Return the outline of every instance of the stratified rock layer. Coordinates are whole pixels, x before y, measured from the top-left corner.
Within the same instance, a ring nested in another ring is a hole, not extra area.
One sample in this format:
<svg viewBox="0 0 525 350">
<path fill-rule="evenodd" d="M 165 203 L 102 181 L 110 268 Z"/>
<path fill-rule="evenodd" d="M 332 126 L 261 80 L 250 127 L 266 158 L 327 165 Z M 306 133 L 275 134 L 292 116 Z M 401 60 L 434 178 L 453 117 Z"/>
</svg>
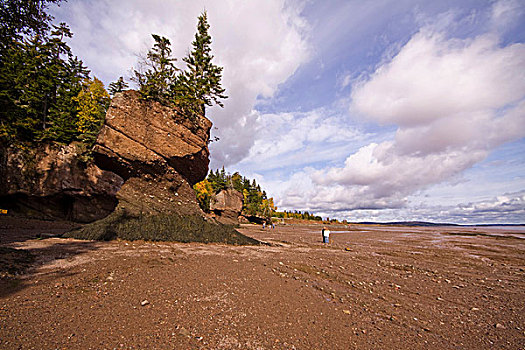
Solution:
<svg viewBox="0 0 525 350">
<path fill-rule="evenodd" d="M 137 91 L 127 91 L 114 97 L 108 111 L 105 123 L 97 139 L 94 149 L 95 162 L 100 168 L 110 170 L 126 180 L 117 195 L 119 207 L 133 213 L 153 214 L 158 213 L 177 213 L 183 215 L 194 214 L 203 215 L 196 200 L 192 185 L 204 179 L 208 170 L 209 158 L 208 144 L 211 122 L 204 117 L 187 118 L 178 113 L 176 109 L 164 106 L 156 102 L 142 100 Z"/>
<path fill-rule="evenodd" d="M 79 148 L 77 143 L 65 146 L 53 145 L 45 145 L 41 150 L 28 150 L 12 147 L 0 149 L 0 206 L 10 212 L 21 213 L 42 218 L 58 218 L 81 222 L 89 222 L 106 216 L 113 211 L 117 203 L 116 194 L 124 182 L 122 177 L 110 171 L 103 170 L 91 163 L 87 164 L 79 160 Z"/>
<path fill-rule="evenodd" d="M 125 178 L 146 174 L 164 174 L 170 167 L 192 185 L 204 179 L 208 170 L 209 158 L 208 144 L 211 122 L 204 117 L 197 116 L 190 118 L 181 115 L 175 109 L 164 106 L 157 102 L 141 100 L 138 91 L 127 91 L 114 97 L 107 113 L 106 120 L 97 140 L 94 150 L 97 165 L 108 168 Z"/>
</svg>

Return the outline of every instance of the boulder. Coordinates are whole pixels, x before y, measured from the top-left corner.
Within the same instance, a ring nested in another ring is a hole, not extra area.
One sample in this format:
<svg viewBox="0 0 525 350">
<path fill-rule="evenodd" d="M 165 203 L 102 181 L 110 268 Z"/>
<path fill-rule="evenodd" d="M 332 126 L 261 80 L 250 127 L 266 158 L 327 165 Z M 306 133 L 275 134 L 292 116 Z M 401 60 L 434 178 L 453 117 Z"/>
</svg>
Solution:
<svg viewBox="0 0 525 350">
<path fill-rule="evenodd" d="M 219 192 L 215 197 L 210 204 L 210 209 L 215 215 L 215 217 L 219 222 L 227 224 L 235 224 L 240 223 L 238 219 L 241 213 L 243 205 L 243 196 L 240 192 L 233 189 L 227 189 Z"/>
<path fill-rule="evenodd" d="M 94 148 L 95 161 L 97 165 L 117 173 L 124 178 L 141 176 L 145 174 L 160 175 L 174 170 L 191 185 L 203 180 L 208 172 L 209 156 L 208 144 L 210 131 L 212 124 L 207 118 L 200 116 L 189 118 L 180 114 L 176 109 L 164 106 L 157 102 L 143 100 L 137 91 L 130 90 L 116 95 L 113 99 L 107 113 L 105 123 L 100 132 Z"/>
</svg>

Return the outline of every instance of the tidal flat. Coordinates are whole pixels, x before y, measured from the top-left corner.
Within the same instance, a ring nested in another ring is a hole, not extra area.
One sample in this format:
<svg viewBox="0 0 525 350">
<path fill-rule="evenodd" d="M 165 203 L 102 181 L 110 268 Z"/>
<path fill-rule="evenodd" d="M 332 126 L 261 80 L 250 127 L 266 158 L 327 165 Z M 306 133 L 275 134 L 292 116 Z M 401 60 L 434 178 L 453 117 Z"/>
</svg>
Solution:
<svg viewBox="0 0 525 350">
<path fill-rule="evenodd" d="M 500 229 L 477 227 L 413 227 L 358 225 L 331 227 L 330 244 L 322 244 L 321 226 L 300 224 L 278 225 L 272 230 L 253 225 L 242 225 L 238 231 L 268 244 L 259 246 L 235 246 L 216 244 L 128 241 L 103 242 L 56 238 L 35 238 L 36 234 L 54 233 L 67 229 L 66 224 L 54 229 L 52 224 L 25 222 L 19 225 L 2 225 L 0 255 L 3 267 L 0 282 L 0 348 L 5 349 L 286 349 L 517 349 L 525 347 L 525 242 L 522 231 L 511 227 Z"/>
</svg>

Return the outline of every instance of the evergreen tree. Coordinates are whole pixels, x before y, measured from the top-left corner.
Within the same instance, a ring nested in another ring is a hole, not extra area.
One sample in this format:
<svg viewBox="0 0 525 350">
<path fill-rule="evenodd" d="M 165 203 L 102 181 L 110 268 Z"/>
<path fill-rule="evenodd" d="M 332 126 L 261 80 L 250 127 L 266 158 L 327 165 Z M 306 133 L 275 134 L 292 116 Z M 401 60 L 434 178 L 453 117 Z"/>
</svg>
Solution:
<svg viewBox="0 0 525 350">
<path fill-rule="evenodd" d="M 221 100 L 227 98 L 225 94 L 225 89 L 221 85 L 222 72 L 223 68 L 212 63 L 213 55 L 211 55 L 211 37 L 208 32 L 209 26 L 207 19 L 207 13 L 203 12 L 198 18 L 197 32 L 195 35 L 195 39 L 192 43 L 193 49 L 183 60 L 187 66 L 187 70 L 180 74 L 174 87 L 174 102 L 177 104 L 185 111 L 196 114 L 205 115 L 205 106 L 212 106 L 213 103 L 223 107 Z"/>
<path fill-rule="evenodd" d="M 3 59 L 0 64 L 0 137 L 2 142 L 32 142 L 44 140 L 51 140 L 66 143 L 70 142 L 77 137 L 78 133 L 76 126 L 76 104 L 72 99 L 80 92 L 82 80 L 86 78 L 89 72 L 77 58 L 73 56 L 71 50 L 63 40 L 72 35 L 66 24 L 62 23 L 58 26 L 54 26 L 52 31 L 31 36 L 15 42 L 4 52 Z"/>
<path fill-rule="evenodd" d="M 127 89 L 128 88 L 128 84 L 125 82 L 123 77 L 121 75 L 116 82 L 114 82 L 110 83 L 108 88 L 110 96 L 114 96 L 116 93 L 121 92 Z"/>
<path fill-rule="evenodd" d="M 242 183 L 242 179 L 241 175 L 237 172 L 235 172 L 231 177 L 231 182 L 234 189 L 242 193 L 243 187 Z"/>
<path fill-rule="evenodd" d="M 171 99 L 172 89 L 176 79 L 176 74 L 179 69 L 175 67 L 174 63 L 176 59 L 171 57 L 171 42 L 166 38 L 152 33 L 152 36 L 155 41 L 153 48 L 149 50 L 146 57 L 140 64 L 139 70 L 134 70 L 135 76 L 131 79 L 138 84 L 140 92 L 144 98 L 155 100 L 164 104 L 169 104 Z"/>
<path fill-rule="evenodd" d="M 6 51 L 15 43 L 23 38 L 23 36 L 42 35 L 49 30 L 51 21 L 53 17 L 45 12 L 49 4 L 61 2 L 58 0 L 2 0 L 0 3 L 0 56 L 3 56 Z"/>
<path fill-rule="evenodd" d="M 89 72 L 78 58 L 74 57 L 68 45 L 64 42 L 64 38 L 69 38 L 73 36 L 65 23 L 62 23 L 58 26 L 54 26 L 48 45 L 49 54 L 51 58 L 45 69 L 47 72 L 48 93 L 44 102 L 48 108 L 47 115 L 45 113 L 43 118 L 49 121 L 48 125 L 44 125 L 43 132 L 41 139 L 45 139 L 67 144 L 76 139 L 79 135 L 77 124 L 77 104 L 74 98 L 78 95 L 82 88 L 82 82 L 88 78 Z"/>
</svg>

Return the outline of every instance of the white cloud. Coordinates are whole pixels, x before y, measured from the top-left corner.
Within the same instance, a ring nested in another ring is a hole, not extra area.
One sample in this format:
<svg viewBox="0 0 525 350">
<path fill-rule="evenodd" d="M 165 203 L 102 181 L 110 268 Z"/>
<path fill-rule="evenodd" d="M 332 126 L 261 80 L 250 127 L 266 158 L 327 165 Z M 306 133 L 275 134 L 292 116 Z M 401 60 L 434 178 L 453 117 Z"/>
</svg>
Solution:
<svg viewBox="0 0 525 350">
<path fill-rule="evenodd" d="M 324 217 L 328 216 L 333 218 L 348 219 L 353 222 L 366 221 L 388 222 L 397 221 L 422 221 L 438 223 L 481 224 L 512 223 L 520 224 L 525 222 L 525 191 L 519 191 L 519 192 L 507 193 L 503 195 L 480 201 L 450 205 L 427 205 L 411 206 L 400 210 L 396 208 L 390 208 L 349 209 L 337 211 L 316 212 Z"/>
<path fill-rule="evenodd" d="M 525 47 L 522 43 L 499 48 L 497 37 L 490 35 L 483 35 L 472 40 L 446 39 L 442 34 L 429 32 L 422 30 L 411 39 L 391 62 L 378 68 L 371 78 L 355 88 L 352 94 L 355 110 L 382 124 L 392 123 L 404 127 L 411 127 L 419 125 L 427 125 L 431 122 L 460 114 L 470 113 L 483 110 L 500 108 L 522 99 L 525 83 L 525 75 L 523 71 Z"/>
<path fill-rule="evenodd" d="M 503 32 L 510 26 L 514 25 L 519 20 L 525 10 L 525 6 L 518 0 L 501 0 L 494 3 L 492 7 L 491 19 L 491 23 L 494 31 L 499 32 Z"/>
<path fill-rule="evenodd" d="M 225 102 L 225 108 L 211 108 L 207 114 L 217 128 L 215 134 L 224 141 L 212 144 L 212 161 L 216 166 L 236 163 L 245 157 L 253 144 L 258 124 L 257 114 L 252 112 L 258 96 L 271 97 L 278 85 L 291 76 L 300 64 L 308 59 L 307 24 L 300 16 L 301 4 L 278 0 L 244 1 L 240 0 L 216 1 L 191 1 L 131 0 L 124 2 L 105 0 L 84 1 L 71 0 L 55 10 L 56 18 L 69 22 L 75 35 L 71 43 L 74 52 L 82 58 L 94 74 L 108 83 L 123 75 L 128 75 L 130 68 L 137 63 L 137 54 L 146 52 L 152 43 L 151 32 L 171 39 L 174 56 L 181 58 L 186 55 L 196 30 L 197 16 L 206 8 L 213 42 L 212 47 L 216 64 L 223 66 L 223 84 L 229 97 Z"/>
<path fill-rule="evenodd" d="M 256 139 L 246 160 L 240 162 L 238 166 L 247 168 L 254 172 L 283 167 L 302 168 L 316 162 L 328 162 L 341 159 L 349 144 L 362 141 L 366 135 L 353 127 L 349 127 L 339 115 L 333 115 L 326 111 L 321 109 L 305 113 L 257 114 L 256 122 L 259 126 L 256 130 Z"/>
<path fill-rule="evenodd" d="M 480 222 L 479 220 L 485 220 L 492 221 L 503 218 L 508 222 L 522 223 L 525 219 L 525 191 L 522 191 L 498 196 L 489 200 L 472 203 L 460 204 L 457 209 L 450 212 L 449 215 L 459 217 L 467 217 L 471 220 L 476 220 Z"/>
<path fill-rule="evenodd" d="M 343 166 L 327 168 L 309 173 L 312 183 L 303 200 L 303 206 L 312 209 L 316 208 L 334 211 L 367 208 L 398 208 L 406 205 L 408 197 L 430 186 L 458 177 L 467 169 L 486 158 L 491 151 L 502 144 L 525 136 L 525 45 L 520 43 L 502 47 L 495 35 L 487 34 L 470 39 L 447 38 L 443 33 L 433 33 L 427 27 L 414 35 L 392 60 L 379 67 L 368 79 L 353 85 L 351 111 L 378 123 L 398 126 L 394 140 L 370 144 L 349 155 Z"/>
<path fill-rule="evenodd" d="M 411 217 L 415 217 L 420 220 L 425 220 L 425 218 L 433 217 L 435 221 L 442 222 L 453 222 L 467 224 L 502 223 L 523 223 L 525 219 L 525 191 L 517 191 L 519 192 L 508 193 L 484 200 L 466 203 L 460 203 L 455 206 L 424 206 L 412 208 L 410 212 Z"/>
</svg>

